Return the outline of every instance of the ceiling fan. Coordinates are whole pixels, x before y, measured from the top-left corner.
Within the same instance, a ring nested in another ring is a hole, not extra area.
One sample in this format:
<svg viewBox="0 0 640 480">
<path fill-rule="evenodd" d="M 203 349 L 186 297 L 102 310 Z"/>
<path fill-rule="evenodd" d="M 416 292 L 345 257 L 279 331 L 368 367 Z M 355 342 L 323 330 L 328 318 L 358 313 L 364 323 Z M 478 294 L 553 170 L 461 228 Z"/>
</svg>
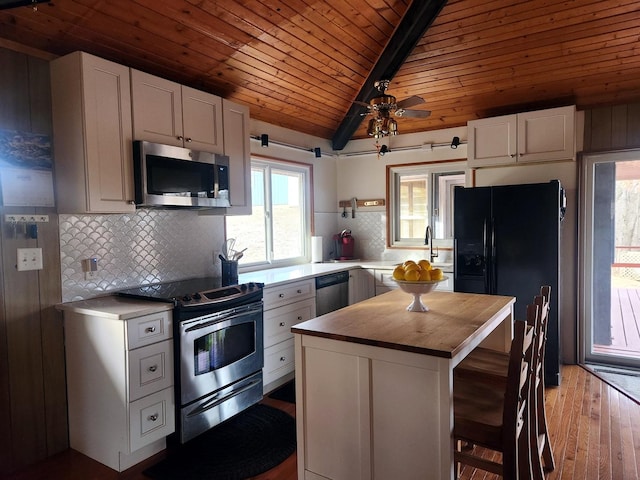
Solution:
<svg viewBox="0 0 640 480">
<path fill-rule="evenodd" d="M 374 115 L 369 121 L 367 131 L 368 135 L 377 139 L 387 135 L 398 135 L 397 123 L 395 119 L 391 118 L 391 114 L 400 117 L 425 118 L 429 116 L 431 112 L 427 110 L 411 110 L 408 108 L 425 103 L 424 99 L 418 96 L 412 96 L 398 102 L 395 97 L 386 93 L 391 80 L 378 80 L 374 85 L 380 93 L 380 94 L 372 98 L 368 103 L 356 101 L 354 103 L 367 107 L 367 112 L 361 115 Z"/>
</svg>

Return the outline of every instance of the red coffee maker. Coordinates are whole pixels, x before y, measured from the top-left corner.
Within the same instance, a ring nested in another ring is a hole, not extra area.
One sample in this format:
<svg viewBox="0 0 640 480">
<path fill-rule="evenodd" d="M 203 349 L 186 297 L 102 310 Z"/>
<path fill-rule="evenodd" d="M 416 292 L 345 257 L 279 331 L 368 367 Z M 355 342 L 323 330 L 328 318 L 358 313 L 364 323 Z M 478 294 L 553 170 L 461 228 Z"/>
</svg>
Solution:
<svg viewBox="0 0 640 480">
<path fill-rule="evenodd" d="M 354 257 L 354 245 L 355 241 L 351 234 L 351 230 L 345 229 L 339 234 L 333 236 L 334 241 L 335 259 L 340 260 L 352 260 Z"/>
</svg>

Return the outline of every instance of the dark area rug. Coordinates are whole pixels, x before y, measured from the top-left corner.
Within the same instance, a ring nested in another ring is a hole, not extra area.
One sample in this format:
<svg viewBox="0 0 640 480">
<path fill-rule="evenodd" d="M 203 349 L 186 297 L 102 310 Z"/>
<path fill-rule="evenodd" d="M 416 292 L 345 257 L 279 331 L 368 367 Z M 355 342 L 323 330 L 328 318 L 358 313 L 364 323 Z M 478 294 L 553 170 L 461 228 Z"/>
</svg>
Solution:
<svg viewBox="0 0 640 480">
<path fill-rule="evenodd" d="M 268 397 L 279 400 L 295 404 L 296 400 L 295 395 L 295 379 L 278 388 L 268 395 Z"/>
<path fill-rule="evenodd" d="M 278 465 L 290 456 L 296 450 L 296 431 L 294 418 L 281 410 L 259 403 L 181 446 L 169 451 L 166 459 L 142 472 L 153 480 L 240 480 L 260 474 Z"/>
</svg>

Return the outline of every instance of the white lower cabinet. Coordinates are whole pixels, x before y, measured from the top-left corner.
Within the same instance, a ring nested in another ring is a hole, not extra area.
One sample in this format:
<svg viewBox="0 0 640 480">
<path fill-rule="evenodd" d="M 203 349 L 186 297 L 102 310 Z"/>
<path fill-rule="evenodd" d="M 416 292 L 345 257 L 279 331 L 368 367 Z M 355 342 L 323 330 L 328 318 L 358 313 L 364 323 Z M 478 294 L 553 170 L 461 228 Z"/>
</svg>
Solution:
<svg viewBox="0 0 640 480">
<path fill-rule="evenodd" d="M 349 306 L 375 296 L 375 279 L 372 271 L 365 269 L 358 268 L 349 270 L 349 286 L 348 290 L 349 298 Z"/>
<path fill-rule="evenodd" d="M 267 393 L 294 378 L 294 354 L 292 326 L 315 317 L 316 308 L 314 279 L 303 280 L 273 287 L 264 286 L 264 345 L 263 392 Z"/>
<path fill-rule="evenodd" d="M 170 306 L 148 307 L 149 303 L 115 297 L 106 297 L 63 305 L 58 307 L 64 312 L 70 447 L 118 471 L 122 471 L 166 448 L 166 436 L 175 431 L 175 419 L 172 322 Z"/>
</svg>

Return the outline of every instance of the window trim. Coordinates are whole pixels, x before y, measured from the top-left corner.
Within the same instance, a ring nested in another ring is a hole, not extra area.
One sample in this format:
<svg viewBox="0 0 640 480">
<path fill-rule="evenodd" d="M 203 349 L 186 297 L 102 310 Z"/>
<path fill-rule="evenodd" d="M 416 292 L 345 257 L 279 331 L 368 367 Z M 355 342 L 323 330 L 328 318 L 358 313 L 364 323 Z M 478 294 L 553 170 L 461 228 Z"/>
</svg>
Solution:
<svg viewBox="0 0 640 480">
<path fill-rule="evenodd" d="M 399 203 L 398 205 L 397 198 L 399 175 L 422 174 L 427 174 L 430 188 L 428 192 L 429 218 L 429 226 L 433 223 L 434 214 L 433 195 L 432 191 L 434 178 L 434 174 L 449 173 L 464 173 L 465 179 L 465 184 L 469 184 L 470 171 L 467 167 L 466 161 L 458 160 L 446 160 L 437 162 L 425 162 L 406 164 L 387 165 L 386 172 L 387 198 L 387 248 L 410 248 L 414 249 L 419 248 L 425 249 L 430 247 L 424 246 L 424 239 L 404 240 L 396 240 L 396 234 L 399 228 L 398 215 Z M 450 237 L 433 237 L 439 240 L 444 239 L 450 239 Z"/>
<path fill-rule="evenodd" d="M 271 169 L 275 168 L 300 174 L 304 177 L 301 194 L 301 203 L 303 212 L 302 219 L 302 255 L 285 259 L 273 260 L 273 233 L 271 220 L 266 226 L 266 242 L 269 258 L 265 261 L 254 262 L 245 264 L 239 264 L 239 273 L 302 264 L 310 262 L 311 248 L 310 243 L 313 221 L 313 165 L 308 163 L 281 159 L 259 155 L 251 154 L 250 167 L 253 171 L 254 165 L 265 169 L 265 183 L 269 183 L 265 187 L 265 214 L 271 216 L 273 196 L 271 190 L 272 186 L 270 180 Z M 227 226 L 225 220 L 225 231 L 228 236 Z M 252 202 L 254 197 L 252 194 Z"/>
</svg>

